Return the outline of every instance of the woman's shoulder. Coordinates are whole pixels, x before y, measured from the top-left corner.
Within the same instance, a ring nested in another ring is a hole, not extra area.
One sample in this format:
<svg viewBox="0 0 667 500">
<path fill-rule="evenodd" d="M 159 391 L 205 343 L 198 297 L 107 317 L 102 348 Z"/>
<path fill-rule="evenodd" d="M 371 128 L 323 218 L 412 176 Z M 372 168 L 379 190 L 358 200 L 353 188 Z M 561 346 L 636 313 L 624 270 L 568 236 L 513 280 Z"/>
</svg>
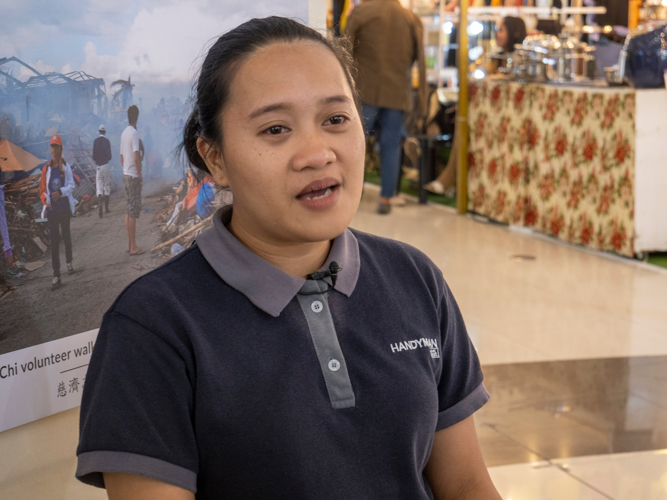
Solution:
<svg viewBox="0 0 667 500">
<path fill-rule="evenodd" d="M 378 252 L 394 258 L 401 259 L 408 258 L 416 261 L 424 265 L 435 266 L 431 260 L 424 252 L 409 244 L 396 240 L 371 234 L 358 230 L 350 228 L 350 230 L 359 243 L 360 249 L 376 253 Z"/>
<path fill-rule="evenodd" d="M 354 229 L 350 229 L 359 243 L 360 257 L 366 266 L 370 264 L 378 266 L 380 271 L 388 269 L 399 278 L 412 279 L 417 275 L 429 285 L 441 289 L 444 279 L 441 271 L 436 265 L 425 253 L 411 245 L 403 242 L 367 233 Z"/>
<path fill-rule="evenodd" d="M 182 306 L 187 306 L 187 301 L 197 302 L 199 296 L 206 293 L 206 277 L 214 272 L 210 267 L 196 245 L 192 245 L 165 263 L 141 276 L 126 286 L 113 303 L 108 312 L 119 313 L 130 318 L 148 319 L 152 316 L 163 316 L 167 314 L 171 314 L 176 310 L 182 310 Z"/>
</svg>

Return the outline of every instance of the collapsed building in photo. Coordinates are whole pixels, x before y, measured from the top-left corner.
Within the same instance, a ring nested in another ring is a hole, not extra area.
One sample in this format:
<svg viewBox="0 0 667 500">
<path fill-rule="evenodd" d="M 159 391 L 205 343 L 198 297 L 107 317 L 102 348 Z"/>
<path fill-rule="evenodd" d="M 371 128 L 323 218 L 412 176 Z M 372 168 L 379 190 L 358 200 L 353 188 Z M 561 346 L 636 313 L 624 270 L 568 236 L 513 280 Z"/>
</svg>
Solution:
<svg viewBox="0 0 667 500">
<path fill-rule="evenodd" d="M 93 115 L 102 118 L 106 118 L 108 103 L 104 80 L 87 74 L 81 71 L 76 71 L 65 74 L 55 72 L 41 73 L 26 63 L 15 57 L 0 58 L 0 110 L 11 108 L 20 115 L 14 117 L 22 122 L 33 122 L 38 118 L 44 117 L 49 118 L 55 115 L 66 121 L 74 121 L 79 118 Z M 3 67 L 12 61 L 30 71 L 32 75 L 26 81 L 21 81 Z"/>
</svg>

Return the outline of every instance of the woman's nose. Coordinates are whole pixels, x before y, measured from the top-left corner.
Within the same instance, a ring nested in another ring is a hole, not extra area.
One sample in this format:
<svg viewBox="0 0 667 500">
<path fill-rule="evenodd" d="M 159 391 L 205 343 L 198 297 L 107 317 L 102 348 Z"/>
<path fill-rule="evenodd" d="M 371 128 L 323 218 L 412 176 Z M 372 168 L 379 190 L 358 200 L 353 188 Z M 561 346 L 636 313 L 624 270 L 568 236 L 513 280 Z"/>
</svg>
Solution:
<svg viewBox="0 0 667 500">
<path fill-rule="evenodd" d="M 297 142 L 298 148 L 293 158 L 293 169 L 299 171 L 308 168 L 322 168 L 332 163 L 336 160 L 336 154 L 326 140 L 323 133 L 319 132 L 310 132 Z"/>
</svg>

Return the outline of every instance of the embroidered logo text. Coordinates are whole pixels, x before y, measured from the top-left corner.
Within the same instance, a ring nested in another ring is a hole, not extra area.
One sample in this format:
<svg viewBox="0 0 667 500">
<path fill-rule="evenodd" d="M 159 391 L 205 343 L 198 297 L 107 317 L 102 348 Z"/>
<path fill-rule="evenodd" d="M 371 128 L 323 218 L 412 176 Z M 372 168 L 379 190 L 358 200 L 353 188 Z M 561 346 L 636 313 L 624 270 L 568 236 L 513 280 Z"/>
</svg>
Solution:
<svg viewBox="0 0 667 500">
<path fill-rule="evenodd" d="M 417 340 L 413 340 L 395 343 L 390 345 L 393 354 L 405 350 L 413 350 L 421 348 L 429 348 L 430 352 L 432 358 L 440 358 L 439 349 L 438 345 L 437 340 L 433 339 L 422 338 Z"/>
</svg>

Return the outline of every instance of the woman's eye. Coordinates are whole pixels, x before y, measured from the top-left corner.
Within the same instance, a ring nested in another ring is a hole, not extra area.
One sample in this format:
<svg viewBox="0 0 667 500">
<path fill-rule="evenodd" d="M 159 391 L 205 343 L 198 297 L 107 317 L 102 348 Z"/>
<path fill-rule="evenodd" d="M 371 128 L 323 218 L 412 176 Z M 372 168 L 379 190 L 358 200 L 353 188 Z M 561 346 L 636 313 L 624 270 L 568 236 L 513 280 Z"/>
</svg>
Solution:
<svg viewBox="0 0 667 500">
<path fill-rule="evenodd" d="M 343 123 L 348 119 L 344 116 L 339 115 L 332 117 L 324 124 L 329 123 L 333 125 L 338 125 Z"/>
<path fill-rule="evenodd" d="M 272 126 L 264 131 L 264 133 L 271 135 L 278 135 L 282 133 L 287 130 L 285 127 L 281 126 Z"/>
</svg>

